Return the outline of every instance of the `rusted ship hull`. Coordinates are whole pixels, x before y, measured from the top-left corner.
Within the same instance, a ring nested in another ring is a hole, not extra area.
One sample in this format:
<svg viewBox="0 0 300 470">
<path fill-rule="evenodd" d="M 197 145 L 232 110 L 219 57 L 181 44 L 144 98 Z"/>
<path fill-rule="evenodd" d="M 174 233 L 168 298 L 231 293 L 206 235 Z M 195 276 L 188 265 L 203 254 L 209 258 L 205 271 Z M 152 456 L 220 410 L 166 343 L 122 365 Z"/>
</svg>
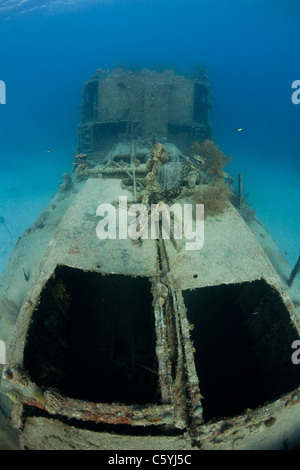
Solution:
<svg viewBox="0 0 300 470">
<path fill-rule="evenodd" d="M 295 302 L 298 286 L 294 287 L 292 302 L 287 286 L 255 237 L 255 229 L 248 226 L 230 202 L 219 215 L 205 218 L 205 240 L 202 249 L 187 251 L 185 235 L 180 239 L 158 237 L 101 239 L 96 236 L 98 205 L 106 203 L 116 208 L 118 230 L 120 223 L 119 197 L 127 198 L 128 205 L 151 199 L 158 187 L 152 178 L 156 163 L 163 164 L 147 140 L 154 131 L 149 120 L 141 135 L 97 153 L 97 138 L 88 149 L 81 139 L 82 152 L 76 156 L 73 172 L 65 176 L 60 189 L 33 227 L 27 230 L 15 248 L 1 280 L 0 292 L 1 310 L 1 329 L 8 351 L 1 382 L 1 404 L 17 433 L 22 449 L 257 449 L 292 447 L 299 445 L 295 427 L 300 413 L 300 370 L 291 360 L 292 343 L 299 339 L 300 329 Z M 175 144 L 165 142 L 163 154 L 177 164 L 188 160 Z M 176 193 L 176 201 L 180 208 L 190 202 L 196 186 L 189 178 L 186 193 Z M 131 84 L 116 78 L 116 85 L 121 92 Z M 189 174 L 199 167 L 198 156 Z M 90 127 L 101 126 L 98 119 Z M 86 106 L 86 116 L 92 109 Z"/>
</svg>

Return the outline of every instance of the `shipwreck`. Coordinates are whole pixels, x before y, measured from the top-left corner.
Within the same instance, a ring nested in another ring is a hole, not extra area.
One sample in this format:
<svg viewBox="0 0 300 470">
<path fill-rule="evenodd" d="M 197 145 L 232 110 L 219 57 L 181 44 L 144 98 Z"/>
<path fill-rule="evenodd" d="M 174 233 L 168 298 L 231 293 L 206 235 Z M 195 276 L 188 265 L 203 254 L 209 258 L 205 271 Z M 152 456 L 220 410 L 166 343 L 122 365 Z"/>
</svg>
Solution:
<svg viewBox="0 0 300 470">
<path fill-rule="evenodd" d="M 210 88 L 204 73 L 192 78 L 167 71 L 160 73 L 148 70 L 134 71 L 98 70 L 83 86 L 80 122 L 78 129 L 78 150 L 70 173 L 64 175 L 58 191 L 33 226 L 27 229 L 13 250 L 0 282 L 1 339 L 7 345 L 7 360 L 2 369 L 0 405 L 9 429 L 13 429 L 21 449 L 263 449 L 299 446 L 297 425 L 300 415 L 300 366 L 293 364 L 291 344 L 300 337 L 299 314 L 300 289 L 297 280 L 288 286 L 290 269 L 265 228 L 254 216 L 245 217 L 242 196 L 234 197 L 231 177 L 223 171 L 228 159 L 213 143 L 209 118 Z M 157 237 L 138 236 L 101 239 L 95 234 L 99 218 L 96 212 L 100 204 L 110 204 L 120 217 L 119 198 L 149 208 L 154 204 L 204 204 L 204 242 L 200 249 L 186 250 L 185 232 L 177 239 L 172 229 L 176 214 L 170 215 L 171 227 L 170 238 L 164 237 L 161 228 Z"/>
</svg>

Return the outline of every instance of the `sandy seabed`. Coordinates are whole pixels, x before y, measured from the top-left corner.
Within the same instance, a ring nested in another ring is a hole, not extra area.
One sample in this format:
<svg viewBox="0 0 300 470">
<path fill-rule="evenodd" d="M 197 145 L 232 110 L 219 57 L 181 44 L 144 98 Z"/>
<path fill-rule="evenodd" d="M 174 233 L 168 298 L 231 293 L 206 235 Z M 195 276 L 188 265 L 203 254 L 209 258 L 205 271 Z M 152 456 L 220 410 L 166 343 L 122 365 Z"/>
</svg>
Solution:
<svg viewBox="0 0 300 470">
<path fill-rule="evenodd" d="M 10 254 L 14 246 L 25 230 L 31 226 L 56 192 L 62 180 L 62 173 L 71 169 L 72 161 L 69 165 L 64 162 L 51 162 L 48 159 L 25 167 L 20 168 L 3 170 L 0 174 L 0 277 L 8 260 Z"/>
<path fill-rule="evenodd" d="M 263 223 L 292 268 L 294 266 L 300 254 L 300 243 L 299 239 L 300 227 L 300 218 L 299 214 L 300 200 L 300 187 L 299 183 L 300 173 L 300 169 L 292 166 L 276 165 L 271 166 L 265 162 L 262 157 L 253 162 L 249 160 L 242 169 L 244 190 L 245 194 L 249 194 L 248 201 L 255 210 L 257 218 Z"/>
</svg>

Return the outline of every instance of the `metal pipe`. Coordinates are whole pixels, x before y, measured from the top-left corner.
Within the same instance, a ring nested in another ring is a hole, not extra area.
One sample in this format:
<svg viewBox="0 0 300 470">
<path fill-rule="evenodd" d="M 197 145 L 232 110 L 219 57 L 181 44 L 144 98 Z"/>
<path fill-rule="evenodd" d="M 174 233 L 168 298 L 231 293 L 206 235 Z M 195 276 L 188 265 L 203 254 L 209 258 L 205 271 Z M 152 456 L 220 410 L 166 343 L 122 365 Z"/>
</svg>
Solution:
<svg viewBox="0 0 300 470">
<path fill-rule="evenodd" d="M 300 271 L 300 255 L 297 262 L 295 265 L 295 266 L 292 271 L 290 277 L 288 281 L 288 286 L 291 287 L 297 275 Z"/>
</svg>

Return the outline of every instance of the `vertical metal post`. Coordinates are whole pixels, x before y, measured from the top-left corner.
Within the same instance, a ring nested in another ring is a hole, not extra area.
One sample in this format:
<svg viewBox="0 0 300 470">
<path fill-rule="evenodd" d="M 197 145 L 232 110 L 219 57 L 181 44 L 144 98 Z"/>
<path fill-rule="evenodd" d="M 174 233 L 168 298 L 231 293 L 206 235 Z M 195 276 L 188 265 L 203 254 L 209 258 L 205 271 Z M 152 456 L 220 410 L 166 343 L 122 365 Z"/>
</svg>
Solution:
<svg viewBox="0 0 300 470">
<path fill-rule="evenodd" d="M 300 255 L 298 259 L 298 260 L 294 268 L 291 273 L 290 277 L 288 281 L 288 286 L 291 287 L 297 275 L 300 271 Z"/>
<path fill-rule="evenodd" d="M 242 192 L 243 188 L 242 183 L 242 174 L 239 174 L 239 179 L 238 196 L 238 201 L 239 207 L 241 207 L 242 199 Z"/>
</svg>

